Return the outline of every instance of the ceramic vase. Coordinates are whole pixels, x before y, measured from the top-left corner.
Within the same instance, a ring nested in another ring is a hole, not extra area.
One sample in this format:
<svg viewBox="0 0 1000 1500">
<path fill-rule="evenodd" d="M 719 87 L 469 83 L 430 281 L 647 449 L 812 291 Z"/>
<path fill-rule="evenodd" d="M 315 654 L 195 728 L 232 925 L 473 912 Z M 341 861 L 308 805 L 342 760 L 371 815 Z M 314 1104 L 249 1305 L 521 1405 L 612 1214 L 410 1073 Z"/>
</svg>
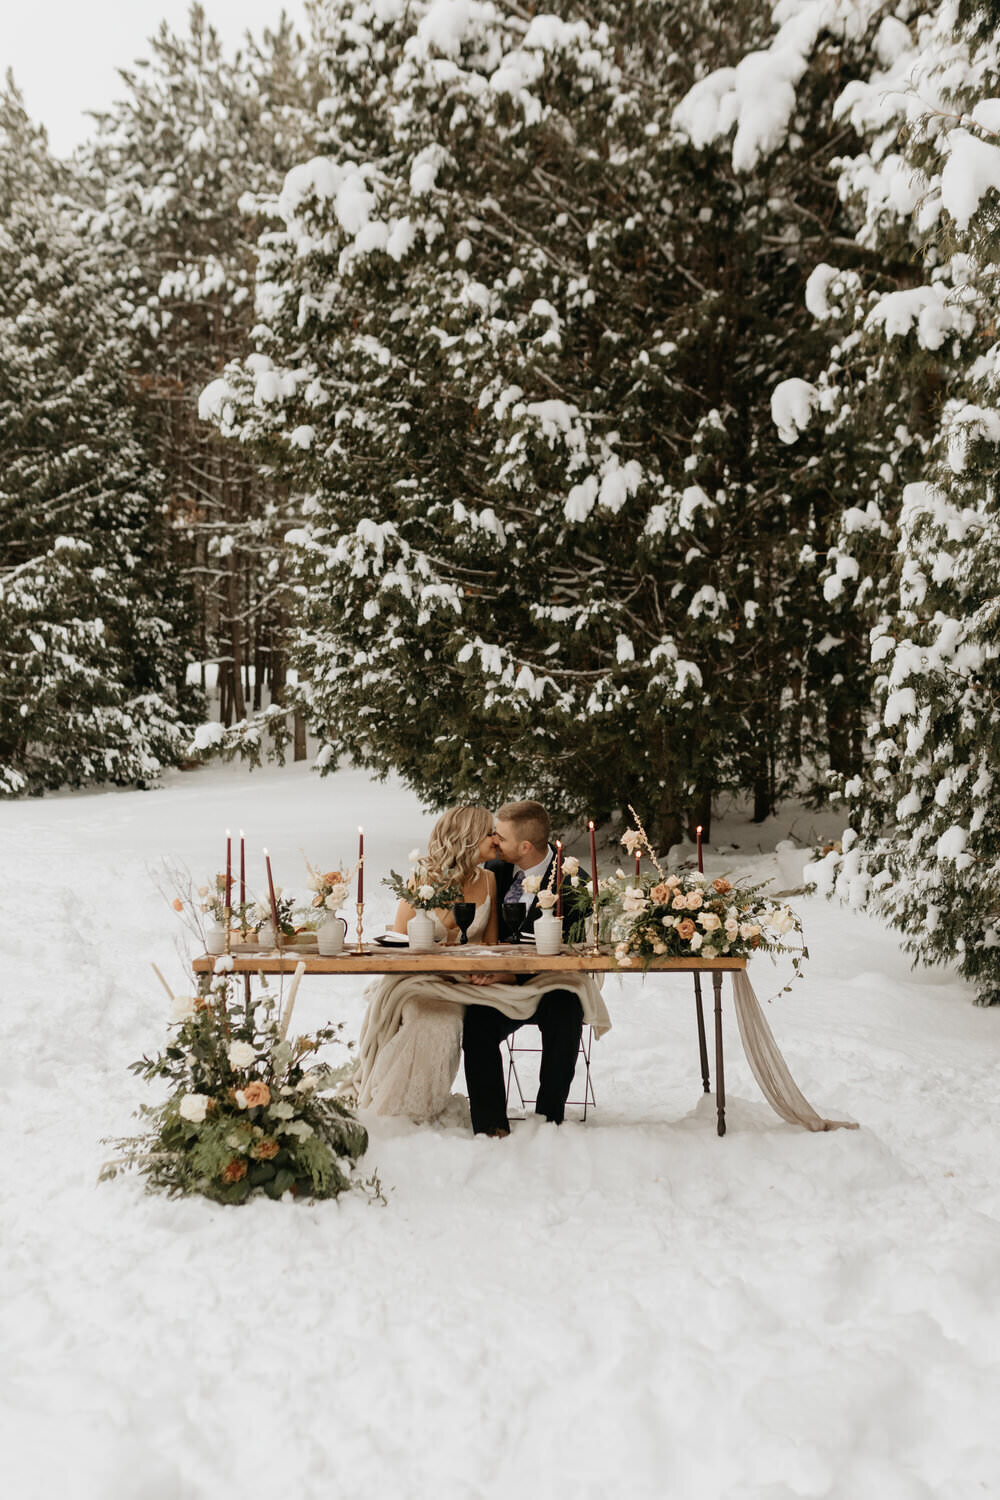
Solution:
<svg viewBox="0 0 1000 1500">
<path fill-rule="evenodd" d="M 408 945 L 412 952 L 431 952 L 435 947 L 435 929 L 433 919 L 427 911 L 417 911 L 407 924 Z"/>
<path fill-rule="evenodd" d="M 320 956 L 337 956 L 344 951 L 347 928 L 347 922 L 341 917 L 331 913 L 321 924 L 317 930 L 317 945 Z"/>
<path fill-rule="evenodd" d="M 561 919 L 555 915 L 554 911 L 542 911 L 536 919 L 533 928 L 536 950 L 539 955 L 552 956 L 559 954 L 562 950 L 563 942 L 563 931 Z"/>
</svg>

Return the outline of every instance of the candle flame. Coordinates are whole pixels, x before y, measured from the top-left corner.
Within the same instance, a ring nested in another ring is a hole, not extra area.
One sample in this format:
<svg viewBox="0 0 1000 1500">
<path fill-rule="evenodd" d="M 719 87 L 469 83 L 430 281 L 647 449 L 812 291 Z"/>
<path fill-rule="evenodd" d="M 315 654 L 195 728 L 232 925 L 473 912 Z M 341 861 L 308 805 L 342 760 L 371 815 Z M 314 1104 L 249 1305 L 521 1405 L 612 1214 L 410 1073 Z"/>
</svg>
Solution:
<svg viewBox="0 0 1000 1500">
<path fill-rule="evenodd" d="M 593 830 L 595 826 L 594 821 L 590 820 L 588 824 L 589 829 Z"/>
<path fill-rule="evenodd" d="M 558 839 L 556 841 L 556 848 L 561 851 L 562 848 L 562 841 Z"/>
<path fill-rule="evenodd" d="M 700 836 L 703 831 L 702 825 L 697 825 L 696 830 L 697 835 Z"/>
<path fill-rule="evenodd" d="M 226 836 L 228 840 L 231 836 L 231 833 L 229 828 L 227 828 L 226 831 Z"/>
<path fill-rule="evenodd" d="M 244 830 L 241 828 L 239 831 L 239 835 L 241 840 L 243 840 L 245 836 L 244 834 Z"/>
<path fill-rule="evenodd" d="M 268 856 L 268 852 L 267 848 L 263 848 L 263 852 L 266 859 Z"/>
</svg>

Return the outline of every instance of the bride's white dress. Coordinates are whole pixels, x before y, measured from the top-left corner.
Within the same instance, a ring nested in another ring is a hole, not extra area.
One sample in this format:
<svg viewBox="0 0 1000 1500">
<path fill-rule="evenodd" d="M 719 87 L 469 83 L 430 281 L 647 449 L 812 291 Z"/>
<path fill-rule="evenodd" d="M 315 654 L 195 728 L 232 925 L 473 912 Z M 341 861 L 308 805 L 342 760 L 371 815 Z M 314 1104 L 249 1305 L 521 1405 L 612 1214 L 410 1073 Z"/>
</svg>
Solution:
<svg viewBox="0 0 1000 1500">
<path fill-rule="evenodd" d="M 405 978 L 398 1031 L 372 1049 L 365 1040 L 374 1029 L 390 990 L 397 1005 L 400 998 L 400 979 L 387 977 L 367 989 L 368 1007 L 362 1027 L 358 1101 L 360 1106 L 373 1108 L 380 1115 L 402 1115 L 419 1122 L 437 1118 L 451 1102 L 451 1086 L 460 1066 L 465 1005 L 426 994 L 427 982 L 417 974 Z M 467 936 L 472 943 L 483 940 L 491 912 L 490 895 L 478 906 Z M 435 916 L 438 938 L 445 937 L 445 928 Z"/>
</svg>

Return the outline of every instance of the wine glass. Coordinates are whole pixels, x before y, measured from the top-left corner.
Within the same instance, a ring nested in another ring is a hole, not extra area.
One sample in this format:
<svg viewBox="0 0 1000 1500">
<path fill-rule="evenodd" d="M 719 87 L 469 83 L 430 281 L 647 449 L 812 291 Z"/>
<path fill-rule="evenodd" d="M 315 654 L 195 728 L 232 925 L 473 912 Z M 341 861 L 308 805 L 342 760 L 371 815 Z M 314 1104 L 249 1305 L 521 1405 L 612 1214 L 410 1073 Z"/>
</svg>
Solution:
<svg viewBox="0 0 1000 1500">
<path fill-rule="evenodd" d="M 461 935 L 459 941 L 463 945 L 468 943 L 468 930 L 475 917 L 476 907 L 474 902 L 463 901 L 453 904 L 452 910 Z"/>
<path fill-rule="evenodd" d="M 520 934 L 527 916 L 528 908 L 527 903 L 523 902 L 504 902 L 500 904 L 503 926 L 509 942 L 517 945 L 520 941 Z"/>
</svg>

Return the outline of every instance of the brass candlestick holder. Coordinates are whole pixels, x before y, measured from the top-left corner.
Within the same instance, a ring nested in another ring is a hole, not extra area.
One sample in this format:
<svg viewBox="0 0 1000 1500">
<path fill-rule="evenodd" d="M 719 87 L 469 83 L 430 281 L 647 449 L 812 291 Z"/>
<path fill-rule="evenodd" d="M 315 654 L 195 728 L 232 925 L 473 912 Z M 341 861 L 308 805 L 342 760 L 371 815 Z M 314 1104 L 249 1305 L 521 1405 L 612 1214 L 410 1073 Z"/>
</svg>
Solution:
<svg viewBox="0 0 1000 1500">
<path fill-rule="evenodd" d="M 356 904 L 357 924 L 357 942 L 356 951 L 359 955 L 363 953 L 363 919 L 364 903 L 360 902 Z"/>
<path fill-rule="evenodd" d="M 232 908 L 228 905 L 224 907 L 224 953 L 228 956 L 231 952 L 231 924 Z"/>
<path fill-rule="evenodd" d="M 591 956 L 600 956 L 601 951 L 599 939 L 599 911 L 595 905 L 592 921 L 592 940 L 590 950 Z"/>
</svg>

